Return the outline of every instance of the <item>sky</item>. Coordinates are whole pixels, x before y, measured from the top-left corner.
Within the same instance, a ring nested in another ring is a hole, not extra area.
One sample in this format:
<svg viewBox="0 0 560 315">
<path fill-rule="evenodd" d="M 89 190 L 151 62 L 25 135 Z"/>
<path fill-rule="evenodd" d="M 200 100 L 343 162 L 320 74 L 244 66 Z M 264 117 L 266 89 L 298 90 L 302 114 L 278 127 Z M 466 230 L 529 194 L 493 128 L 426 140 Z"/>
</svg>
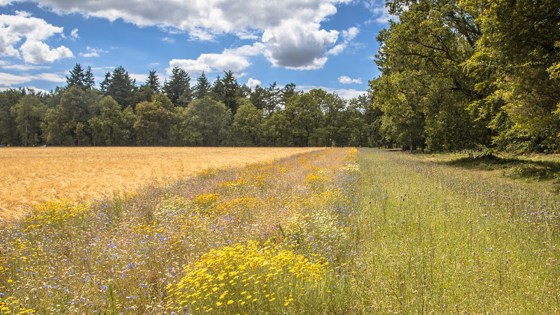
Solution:
<svg viewBox="0 0 560 315">
<path fill-rule="evenodd" d="M 122 65 L 139 85 L 144 83 L 150 70 L 156 70 L 162 84 L 176 65 L 189 73 L 192 86 L 203 71 L 211 81 L 228 69 L 234 72 L 239 83 L 253 88 L 257 85 L 267 87 L 274 82 L 281 86 L 294 82 L 301 91 L 319 87 L 348 99 L 364 93 L 368 87 L 368 80 L 378 76 L 379 72 L 373 60 L 378 46 L 376 39 L 378 31 L 388 26 L 389 15 L 382 0 L 165 0 L 156 1 L 150 0 L 36 0 L 30 1 L 0 0 L 0 89 L 26 87 L 41 91 L 51 91 L 57 86 L 65 86 L 68 72 L 78 63 L 84 68 L 91 67 L 98 85 L 103 79 L 104 74 Z"/>
</svg>

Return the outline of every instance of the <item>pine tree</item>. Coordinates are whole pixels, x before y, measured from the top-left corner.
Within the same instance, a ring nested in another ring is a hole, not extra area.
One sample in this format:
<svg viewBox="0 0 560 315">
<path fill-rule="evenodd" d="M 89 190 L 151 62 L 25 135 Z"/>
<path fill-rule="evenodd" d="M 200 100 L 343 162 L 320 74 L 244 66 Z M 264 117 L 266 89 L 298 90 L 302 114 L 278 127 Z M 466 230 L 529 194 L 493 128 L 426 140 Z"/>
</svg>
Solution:
<svg viewBox="0 0 560 315">
<path fill-rule="evenodd" d="M 107 94 L 108 89 L 111 84 L 111 73 L 109 72 L 108 71 L 105 75 L 104 79 L 100 84 L 100 90 L 104 95 L 108 95 Z"/>
<path fill-rule="evenodd" d="M 160 91 L 160 87 L 159 78 L 155 70 L 150 70 L 152 71 L 149 71 L 148 79 L 146 80 L 145 85 L 149 87 L 151 90 L 153 94 L 159 93 Z"/>
<path fill-rule="evenodd" d="M 231 110 L 232 114 L 235 114 L 238 106 L 237 98 L 239 97 L 240 88 L 238 83 L 232 71 L 226 71 L 222 82 L 224 90 L 223 97 L 223 101 L 227 108 Z"/>
<path fill-rule="evenodd" d="M 177 66 L 172 69 L 172 74 L 170 80 L 165 82 L 163 89 L 164 93 L 168 96 L 175 106 L 181 106 L 186 107 L 192 99 L 192 93 L 190 85 L 190 77 L 187 72 Z"/>
<path fill-rule="evenodd" d="M 135 81 L 131 79 L 127 71 L 121 66 L 118 66 L 113 72 L 110 78 L 110 82 L 108 85 L 106 94 L 112 97 L 116 101 L 124 108 L 128 106 L 132 106 L 135 105 L 135 95 L 136 90 Z"/>
<path fill-rule="evenodd" d="M 212 88 L 212 87 L 207 78 L 204 72 L 202 72 L 201 76 L 197 79 L 197 83 L 194 88 L 194 98 L 197 99 L 201 99 L 205 97 L 210 95 Z"/>
<path fill-rule="evenodd" d="M 85 82 L 84 84 L 85 76 L 83 70 L 83 69 L 79 63 L 76 63 L 76 64 L 72 70 L 70 71 L 69 76 L 66 77 L 67 87 L 69 88 L 73 86 L 77 86 L 81 88 L 85 88 Z"/>
<path fill-rule="evenodd" d="M 95 82 L 93 74 L 90 66 L 89 65 L 84 75 L 84 81 L 83 79 L 84 87 L 87 89 L 94 89 L 95 87 Z"/>
</svg>

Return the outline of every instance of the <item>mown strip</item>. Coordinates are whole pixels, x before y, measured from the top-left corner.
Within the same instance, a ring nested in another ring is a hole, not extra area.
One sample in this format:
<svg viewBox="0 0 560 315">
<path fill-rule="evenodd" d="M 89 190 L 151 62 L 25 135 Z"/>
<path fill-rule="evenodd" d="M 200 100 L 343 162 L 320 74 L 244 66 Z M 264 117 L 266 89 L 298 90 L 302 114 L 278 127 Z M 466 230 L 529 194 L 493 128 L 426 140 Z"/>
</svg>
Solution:
<svg viewBox="0 0 560 315">
<path fill-rule="evenodd" d="M 534 189 L 528 189 L 527 185 L 488 178 L 481 179 L 475 171 L 470 173 L 447 166 L 422 162 L 413 155 L 379 150 L 363 149 L 358 157 L 361 173 L 359 191 L 361 213 L 351 224 L 355 229 L 354 247 L 359 253 L 351 268 L 356 274 L 356 284 L 353 288 L 359 313 L 410 313 L 465 314 L 482 313 L 505 314 L 552 314 L 560 312 L 560 201 L 557 195 Z"/>
</svg>

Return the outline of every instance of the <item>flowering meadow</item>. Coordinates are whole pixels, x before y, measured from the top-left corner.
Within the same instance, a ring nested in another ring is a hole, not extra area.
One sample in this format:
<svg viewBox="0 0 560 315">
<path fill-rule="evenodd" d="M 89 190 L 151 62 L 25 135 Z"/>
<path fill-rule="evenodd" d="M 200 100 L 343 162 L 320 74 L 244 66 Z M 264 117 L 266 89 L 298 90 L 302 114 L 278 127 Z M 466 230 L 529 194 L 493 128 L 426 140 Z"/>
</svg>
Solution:
<svg viewBox="0 0 560 315">
<path fill-rule="evenodd" d="M 560 314 L 560 195 L 545 184 L 508 178 L 483 169 L 463 168 L 437 161 L 437 157 L 371 149 L 344 149 L 317 150 L 271 162 L 221 170 L 210 169 L 163 187 L 148 188 L 117 198 L 80 203 L 69 201 L 48 202 L 35 207 L 22 219 L 0 225 L 0 314 L 404 314 Z"/>
<path fill-rule="evenodd" d="M 264 313 L 281 314 L 341 312 L 345 307 L 330 298 L 336 290 L 341 291 L 348 282 L 344 267 L 351 255 L 343 250 L 350 240 L 348 222 L 354 211 L 353 195 L 356 179 L 356 149 L 325 149 L 276 161 L 223 170 L 207 170 L 188 180 L 177 181 L 165 187 L 152 187 L 117 198 L 78 203 L 67 201 L 48 202 L 34 207 L 23 219 L 0 225 L 0 314 L 59 314 L 63 313 L 160 314 L 187 314 L 206 313 L 227 314 Z"/>
</svg>

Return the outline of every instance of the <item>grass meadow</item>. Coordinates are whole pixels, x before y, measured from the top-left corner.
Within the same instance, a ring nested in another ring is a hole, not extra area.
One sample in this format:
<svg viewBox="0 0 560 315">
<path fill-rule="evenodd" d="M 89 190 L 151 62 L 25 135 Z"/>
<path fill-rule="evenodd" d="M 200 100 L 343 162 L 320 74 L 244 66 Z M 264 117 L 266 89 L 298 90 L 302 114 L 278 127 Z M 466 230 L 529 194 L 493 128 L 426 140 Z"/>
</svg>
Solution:
<svg viewBox="0 0 560 315">
<path fill-rule="evenodd" d="M 560 199 L 553 183 L 509 177 L 510 171 L 501 165 L 500 173 L 455 158 L 408 154 L 381 150 L 342 148 L 301 153 L 280 159 L 242 166 L 199 171 L 197 175 L 114 196 L 76 202 L 57 200 L 35 204 L 23 217 L 0 226 L 0 313 L 9 314 L 334 314 L 560 314 Z"/>
</svg>

